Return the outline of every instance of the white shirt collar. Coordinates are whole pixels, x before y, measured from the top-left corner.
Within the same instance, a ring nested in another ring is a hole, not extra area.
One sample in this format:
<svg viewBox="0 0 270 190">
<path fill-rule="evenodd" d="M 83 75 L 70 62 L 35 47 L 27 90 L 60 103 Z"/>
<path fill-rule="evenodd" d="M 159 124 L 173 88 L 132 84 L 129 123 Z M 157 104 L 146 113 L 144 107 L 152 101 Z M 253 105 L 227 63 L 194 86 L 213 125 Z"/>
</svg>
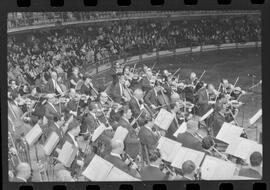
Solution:
<svg viewBox="0 0 270 190">
<path fill-rule="evenodd" d="M 122 159 L 120 155 L 116 153 L 111 152 L 110 154 L 113 156 L 115 156 L 121 159 Z"/>
<path fill-rule="evenodd" d="M 148 164 L 153 167 L 160 168 L 159 166 L 152 164 Z"/>
<path fill-rule="evenodd" d="M 27 180 L 21 177 L 17 176 L 15 177 L 22 180 L 25 182 L 27 182 Z"/>
</svg>

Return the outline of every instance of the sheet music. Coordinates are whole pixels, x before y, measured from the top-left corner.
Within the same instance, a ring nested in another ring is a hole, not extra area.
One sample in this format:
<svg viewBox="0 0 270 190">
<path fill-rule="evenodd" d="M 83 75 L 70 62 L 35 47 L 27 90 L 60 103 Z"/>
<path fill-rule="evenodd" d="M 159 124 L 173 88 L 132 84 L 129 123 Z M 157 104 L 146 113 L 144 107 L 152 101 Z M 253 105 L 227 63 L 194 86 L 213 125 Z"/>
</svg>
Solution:
<svg viewBox="0 0 270 190">
<path fill-rule="evenodd" d="M 240 136 L 243 132 L 243 128 L 233 125 L 229 123 L 227 123 L 225 122 L 222 126 L 216 137 L 218 139 L 224 142 L 229 144 L 233 143 L 235 138 L 240 137 Z"/>
<path fill-rule="evenodd" d="M 262 145 L 257 143 L 258 142 L 254 141 L 240 137 L 234 140 L 234 143 L 230 144 L 227 149 L 226 152 L 226 153 L 230 154 L 239 158 L 241 158 L 246 161 L 249 162 L 249 158 L 252 153 L 256 151 L 263 153 L 262 152 Z"/>
<path fill-rule="evenodd" d="M 44 144 L 43 148 L 46 155 L 50 155 L 55 148 L 58 143 L 59 143 L 60 139 L 56 132 L 53 131 L 47 139 L 45 143 Z"/>
<path fill-rule="evenodd" d="M 117 127 L 117 128 L 113 137 L 114 140 L 121 140 L 119 141 L 123 142 L 128 134 L 129 131 L 125 128 L 121 126 Z"/>
<path fill-rule="evenodd" d="M 207 180 L 228 180 L 232 178 L 236 169 L 236 165 L 230 162 L 226 161 L 210 156 L 207 155 L 204 160 L 203 165 L 202 163 L 201 169 L 202 179 Z"/>
<path fill-rule="evenodd" d="M 175 133 L 172 135 L 176 137 L 179 135 L 177 134 L 184 133 L 186 131 L 187 127 L 187 123 L 185 122 L 183 122 L 175 132 Z"/>
<path fill-rule="evenodd" d="M 174 118 L 174 115 L 166 110 L 162 108 L 158 114 L 154 122 L 155 126 L 156 125 L 160 128 L 164 130 L 167 130 L 171 124 Z"/>
<path fill-rule="evenodd" d="M 60 153 L 59 154 L 57 159 L 67 167 L 71 167 L 70 166 L 74 159 L 76 155 L 78 150 L 74 148 L 74 146 L 70 143 L 67 141 L 66 141 L 63 146 Z"/>
<path fill-rule="evenodd" d="M 32 146 L 38 139 L 42 134 L 42 130 L 38 124 L 36 124 L 25 136 L 25 138 L 26 142 L 30 145 L 28 146 Z"/>
<path fill-rule="evenodd" d="M 105 160 L 99 156 L 97 155 L 95 155 L 87 167 L 83 172 L 82 175 L 83 175 L 89 179 L 89 180 L 94 181 L 106 181 L 108 175 L 112 169 L 113 168 L 113 164 Z"/>
<path fill-rule="evenodd" d="M 92 141 L 94 142 L 103 132 L 106 128 L 106 127 L 102 122 L 95 130 L 92 136 Z"/>
<path fill-rule="evenodd" d="M 197 168 L 198 167 L 199 167 L 204 157 L 205 153 L 188 148 L 184 147 L 181 147 L 177 152 L 177 153 L 173 160 L 171 165 L 174 167 L 182 169 L 182 165 L 185 161 L 190 160 L 194 162 Z"/>
<path fill-rule="evenodd" d="M 139 179 L 133 177 L 125 172 L 121 170 L 116 167 L 113 167 L 107 176 L 105 180 L 106 181 L 139 181 Z"/>
<path fill-rule="evenodd" d="M 160 150 L 161 156 L 161 158 L 169 162 L 172 162 L 176 155 L 178 151 L 182 146 L 182 144 L 178 142 L 172 140 L 165 137 L 161 137 L 159 140 L 158 146 L 156 147 Z"/>
</svg>

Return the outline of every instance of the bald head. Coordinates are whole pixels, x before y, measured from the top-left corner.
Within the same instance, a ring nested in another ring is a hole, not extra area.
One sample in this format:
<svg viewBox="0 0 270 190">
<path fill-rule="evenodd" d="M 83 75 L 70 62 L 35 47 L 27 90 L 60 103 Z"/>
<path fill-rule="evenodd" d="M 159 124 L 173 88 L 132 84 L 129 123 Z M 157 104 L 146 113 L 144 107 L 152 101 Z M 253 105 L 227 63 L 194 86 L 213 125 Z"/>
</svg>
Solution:
<svg viewBox="0 0 270 190">
<path fill-rule="evenodd" d="M 143 99 L 143 93 L 142 89 L 136 89 L 134 92 L 134 96 L 139 100 Z"/>
<path fill-rule="evenodd" d="M 20 177 L 26 179 L 26 180 L 30 178 L 31 174 L 31 168 L 29 164 L 25 162 L 21 162 L 21 164 L 20 162 L 16 168 L 17 177 Z"/>
</svg>

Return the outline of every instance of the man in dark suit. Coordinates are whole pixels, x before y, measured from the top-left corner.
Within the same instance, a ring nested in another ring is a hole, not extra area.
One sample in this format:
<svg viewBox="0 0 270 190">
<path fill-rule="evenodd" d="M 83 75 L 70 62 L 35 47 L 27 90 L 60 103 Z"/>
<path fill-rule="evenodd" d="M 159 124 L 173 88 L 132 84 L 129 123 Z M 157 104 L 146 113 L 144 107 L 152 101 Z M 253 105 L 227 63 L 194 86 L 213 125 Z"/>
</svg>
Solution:
<svg viewBox="0 0 270 190">
<path fill-rule="evenodd" d="M 145 76 L 143 76 L 143 79 L 142 77 L 141 82 L 142 90 L 147 92 L 148 91 L 151 89 L 152 89 L 151 82 L 150 82 L 152 77 L 152 73 L 151 68 L 147 68 L 145 71 Z"/>
<path fill-rule="evenodd" d="M 141 150 L 139 138 L 138 137 L 137 132 L 132 126 L 129 121 L 130 118 L 131 120 L 132 113 L 128 106 L 124 106 L 122 110 L 121 111 L 121 115 L 122 115 L 119 121 L 119 125 L 127 129 L 128 130 L 128 134 L 124 141 L 125 148 L 125 152 L 134 159 L 139 155 L 141 155 L 140 148 Z"/>
<path fill-rule="evenodd" d="M 225 115 L 226 110 L 224 106 L 222 105 L 224 104 L 219 104 L 221 105 L 216 105 L 215 108 L 213 115 L 213 116 L 209 118 L 208 126 L 210 131 L 211 135 L 215 137 L 218 133 L 222 126 L 226 120 Z"/>
<path fill-rule="evenodd" d="M 213 94 L 214 92 L 214 86 L 211 84 L 207 84 L 206 88 L 202 88 L 198 91 L 197 95 L 198 93 L 198 100 L 197 105 L 198 103 L 199 108 L 198 112 L 199 116 L 203 116 L 208 111 L 211 109 L 211 104 L 214 102 L 210 101 L 210 94 Z"/>
<path fill-rule="evenodd" d="M 49 121 L 53 121 L 53 118 L 56 117 L 59 119 L 61 119 L 60 109 L 59 105 L 55 105 L 55 101 L 54 94 L 48 94 L 47 97 L 48 99 L 46 104 L 45 105 L 45 116 L 48 120 Z"/>
<path fill-rule="evenodd" d="M 134 94 L 134 95 L 131 99 L 129 103 L 129 106 L 132 112 L 132 114 L 136 119 L 140 114 L 143 106 L 142 105 L 144 94 L 142 90 L 140 89 L 135 89 Z"/>
<path fill-rule="evenodd" d="M 169 179 L 169 175 L 164 174 L 160 169 L 161 162 L 162 162 L 160 153 L 156 148 L 155 150 L 151 152 L 149 156 L 150 164 L 150 165 L 143 167 L 140 172 L 141 177 L 143 181 L 158 181 L 167 180 Z"/>
<path fill-rule="evenodd" d="M 147 92 L 144 98 L 146 104 L 153 109 L 154 112 L 156 108 L 161 105 L 158 98 L 158 93 L 160 90 L 160 85 L 159 87 L 158 82 L 156 82 L 154 88 L 153 88 Z"/>
<path fill-rule="evenodd" d="M 141 143 L 144 147 L 145 145 L 149 153 L 155 149 L 159 139 L 158 135 L 151 129 L 154 127 L 154 123 L 153 120 L 149 119 L 145 119 L 143 123 L 143 121 L 141 121 L 142 127 L 141 127 L 138 135 Z"/>
<path fill-rule="evenodd" d="M 261 165 L 262 161 L 262 154 L 259 152 L 253 152 L 250 156 L 250 167 L 246 168 L 244 168 L 240 169 L 239 174 L 237 175 L 251 178 L 261 179 L 262 177 L 262 169 Z"/>
<path fill-rule="evenodd" d="M 177 138 L 176 139 L 177 141 L 181 143 L 183 147 L 185 147 L 199 151 L 204 151 L 202 147 L 202 144 L 200 140 L 194 136 L 194 133 L 195 131 L 189 123 L 187 123 L 187 128 L 185 132 L 183 133 L 178 134 Z"/>
<path fill-rule="evenodd" d="M 21 164 L 20 162 L 16 168 L 16 178 L 15 176 L 12 180 L 12 182 L 27 182 L 27 181 L 31 176 L 31 168 L 29 164 L 24 162 L 21 162 Z"/>
<path fill-rule="evenodd" d="M 73 149 L 75 149 L 77 150 L 77 154 L 70 167 L 68 168 L 67 168 L 71 173 L 73 177 L 76 173 L 78 173 L 80 169 L 83 165 L 84 164 L 82 160 L 82 154 L 80 151 L 78 142 L 76 138 L 77 138 L 80 133 L 80 123 L 75 119 L 74 118 L 68 126 L 67 132 L 63 138 L 62 138 L 60 143 L 60 147 L 64 147 L 62 146 L 67 142 L 68 142 L 73 145 Z"/>
<path fill-rule="evenodd" d="M 140 176 L 138 172 L 134 169 L 133 168 L 128 166 L 122 159 L 121 155 L 123 152 L 124 146 L 123 142 L 122 142 L 118 140 L 112 140 L 111 143 L 112 150 L 111 153 L 105 156 L 104 159 L 108 161 L 114 165 L 114 166 L 132 176 L 138 178 L 140 178 Z"/>
<path fill-rule="evenodd" d="M 176 140 L 176 139 L 173 135 L 176 131 L 178 128 L 180 124 L 178 119 L 177 117 L 177 113 L 180 109 L 180 107 L 181 107 L 179 102 L 174 102 L 176 103 L 172 103 L 170 106 L 171 110 L 171 113 L 175 116 L 173 120 L 166 133 L 166 137 L 171 139 Z"/>
<path fill-rule="evenodd" d="M 117 77 L 118 77 L 118 81 L 111 86 L 111 90 L 110 95 L 112 99 L 116 102 L 121 104 L 122 103 L 127 101 L 127 99 L 124 95 L 124 86 L 125 80 L 123 75 L 118 74 Z"/>
<path fill-rule="evenodd" d="M 63 110 L 65 113 L 65 119 L 67 119 L 72 115 L 77 116 L 78 108 L 79 107 L 78 102 L 79 101 L 75 100 L 76 94 L 76 92 L 74 88 L 71 88 L 69 94 L 70 99 L 67 103 Z"/>
<path fill-rule="evenodd" d="M 51 77 L 48 81 L 45 87 L 45 92 L 50 93 L 63 94 L 63 92 L 57 81 L 57 77 L 58 79 L 57 73 L 53 71 L 52 73 L 51 71 Z"/>
<path fill-rule="evenodd" d="M 88 109 L 89 107 L 89 112 L 85 114 L 85 115 L 82 120 L 81 130 L 81 134 L 86 134 L 91 133 L 91 135 L 98 126 L 99 126 L 99 122 L 96 116 L 97 106 L 93 101 L 92 104 L 91 102 L 89 106 Z"/>
</svg>

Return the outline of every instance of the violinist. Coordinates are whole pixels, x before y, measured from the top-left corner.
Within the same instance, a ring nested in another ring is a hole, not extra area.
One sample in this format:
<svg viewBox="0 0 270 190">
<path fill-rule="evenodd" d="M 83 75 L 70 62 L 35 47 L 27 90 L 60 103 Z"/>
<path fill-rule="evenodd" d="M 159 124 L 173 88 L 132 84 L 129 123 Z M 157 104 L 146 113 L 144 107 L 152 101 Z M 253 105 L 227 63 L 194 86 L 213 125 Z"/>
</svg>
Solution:
<svg viewBox="0 0 270 190">
<path fill-rule="evenodd" d="M 111 153 L 105 156 L 104 159 L 108 161 L 114 165 L 114 166 L 132 176 L 136 178 L 140 178 L 140 176 L 138 172 L 136 170 L 132 165 L 133 164 L 128 165 L 124 162 L 122 158 L 122 154 L 124 153 L 124 145 L 122 141 L 116 140 L 112 139 L 114 140 L 111 140 L 111 145 L 112 149 Z"/>
<path fill-rule="evenodd" d="M 198 101 L 197 103 L 199 107 L 198 111 L 198 115 L 201 116 L 202 116 L 210 110 L 212 106 L 215 102 L 210 100 L 210 96 L 211 94 L 215 94 L 215 89 L 213 85 L 211 84 L 206 84 L 208 85 L 204 88 L 201 88 L 198 92 Z"/>
<path fill-rule="evenodd" d="M 55 94 L 48 94 L 46 95 L 47 101 L 45 105 L 45 117 L 49 120 L 47 121 L 53 122 L 53 118 L 56 117 L 59 119 L 61 119 L 60 107 L 58 103 L 57 105 L 56 102 Z"/>
<path fill-rule="evenodd" d="M 167 137 L 171 139 L 176 140 L 176 139 L 173 135 L 176 131 L 180 125 L 180 121 L 178 119 L 177 115 L 180 110 L 181 106 L 179 102 L 175 102 L 175 103 L 170 104 L 170 108 L 171 108 L 170 112 L 174 115 L 174 119 L 171 124 L 167 131 L 166 136 Z"/>
<path fill-rule="evenodd" d="M 130 106 L 123 106 L 123 107 L 120 112 L 121 116 L 120 120 L 119 118 L 119 123 L 120 125 L 128 130 L 128 134 L 124 142 L 125 146 L 125 151 L 131 158 L 135 159 L 137 159 L 135 158 L 142 154 L 141 153 L 139 137 L 138 136 L 139 128 L 135 129 L 133 128 L 131 123 L 129 121 L 132 117 L 132 113 L 129 107 Z"/>
<path fill-rule="evenodd" d="M 220 103 L 216 105 L 214 111 L 212 118 L 209 122 L 209 131 L 211 136 L 215 137 L 218 133 L 224 123 L 225 121 L 226 123 L 226 110 L 225 105 L 224 103 Z"/>
<path fill-rule="evenodd" d="M 152 88 L 151 86 L 151 82 L 150 82 L 153 76 L 151 69 L 152 68 L 148 68 L 146 69 L 145 70 L 145 76 L 142 77 L 141 82 L 142 90 L 144 91 L 148 91 Z"/>
<path fill-rule="evenodd" d="M 152 89 L 147 92 L 144 98 L 146 104 L 151 107 L 154 112 L 156 108 L 161 105 L 159 101 L 158 94 L 161 91 L 159 90 L 163 90 L 163 89 L 160 85 L 158 81 L 155 81 L 154 86 Z"/>
<path fill-rule="evenodd" d="M 79 102 L 77 101 L 79 101 L 77 97 L 76 96 L 76 92 L 74 88 L 71 88 L 69 91 L 69 96 L 70 98 L 68 102 L 66 103 L 63 111 L 65 112 L 65 117 L 66 119 L 70 117 L 72 115 L 74 115 L 76 117 L 78 113 Z"/>
<path fill-rule="evenodd" d="M 138 135 L 140 140 L 141 144 L 147 148 L 148 152 L 150 152 L 154 150 L 157 144 L 159 139 L 159 135 L 158 133 L 153 131 L 154 125 L 154 120 L 152 120 L 152 119 L 147 117 L 140 121 L 140 123 L 141 127 Z"/>
<path fill-rule="evenodd" d="M 189 79 L 189 84 L 193 86 L 195 86 L 198 81 L 198 79 L 195 72 L 191 72 Z"/>
<path fill-rule="evenodd" d="M 233 85 L 229 83 L 228 79 L 222 79 L 221 82 L 221 89 L 220 90 L 222 93 L 229 94 L 232 92 L 233 86 Z"/>
<path fill-rule="evenodd" d="M 161 155 L 159 151 L 156 149 L 152 151 L 149 156 L 150 164 L 142 168 L 140 172 L 142 180 L 145 181 L 157 181 L 168 180 L 169 178 L 169 174 L 165 174 L 160 170 L 160 166 L 162 163 Z"/>
<path fill-rule="evenodd" d="M 65 122 L 63 116 L 59 121 L 57 117 L 54 117 L 54 118 L 53 122 L 50 123 L 45 131 L 45 134 L 44 135 L 46 139 L 47 139 L 52 132 L 56 132 L 57 135 L 62 138 L 64 134 L 63 135 L 63 131 L 62 128 L 61 128 L 64 123 Z"/>
<path fill-rule="evenodd" d="M 79 136 L 80 132 L 80 123 L 75 119 L 73 119 L 71 123 L 68 126 L 67 132 L 61 140 L 60 145 L 62 147 L 66 141 L 70 143 L 73 147 L 73 149 L 75 149 L 79 150 L 79 146 L 78 142 L 76 138 Z M 82 156 L 80 152 L 78 151 L 76 156 L 71 165 L 69 168 L 67 168 L 71 173 L 72 176 L 75 176 L 78 172 L 80 168 L 81 165 L 83 165 Z"/>
<path fill-rule="evenodd" d="M 98 95 L 94 92 L 93 87 L 92 78 L 90 76 L 86 76 L 82 79 L 84 79 L 84 82 L 80 90 L 80 93 L 83 94 L 87 95 L 88 96 L 96 96 Z"/>
<path fill-rule="evenodd" d="M 93 134 L 94 130 L 98 127 L 100 123 L 97 117 L 98 109 L 97 103 L 91 102 L 88 107 L 88 110 L 84 115 L 82 119 L 81 130 L 81 134 L 86 135 Z"/>
<path fill-rule="evenodd" d="M 111 94 L 110 94 L 112 99 L 116 102 L 122 104 L 120 103 L 126 102 L 128 101 L 127 97 L 125 97 L 124 93 L 124 89 L 125 81 L 124 76 L 120 74 L 118 74 L 116 79 L 115 83 L 112 84 L 111 89 Z"/>
<path fill-rule="evenodd" d="M 144 93 L 141 88 L 140 90 L 139 88 L 135 90 L 133 96 L 130 101 L 129 104 L 130 108 L 132 112 L 132 114 L 135 118 L 139 116 L 141 112 L 144 109 L 143 102 Z M 146 113 L 142 114 L 145 115 L 145 114 Z"/>
</svg>

